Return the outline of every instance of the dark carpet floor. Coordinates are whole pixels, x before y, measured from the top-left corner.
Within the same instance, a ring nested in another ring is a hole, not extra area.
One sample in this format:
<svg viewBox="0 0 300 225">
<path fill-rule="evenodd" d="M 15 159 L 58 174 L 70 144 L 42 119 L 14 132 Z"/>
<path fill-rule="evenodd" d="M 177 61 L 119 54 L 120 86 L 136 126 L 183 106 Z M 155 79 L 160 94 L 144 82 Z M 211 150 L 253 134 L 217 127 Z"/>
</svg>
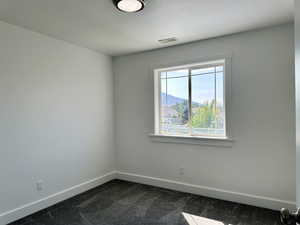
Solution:
<svg viewBox="0 0 300 225">
<path fill-rule="evenodd" d="M 96 188 L 65 201 L 20 220 L 9 225 L 224 225 L 280 225 L 279 212 L 261 208 L 225 201 L 184 193 L 164 189 L 150 186 L 117 180 L 114 180 Z"/>
</svg>

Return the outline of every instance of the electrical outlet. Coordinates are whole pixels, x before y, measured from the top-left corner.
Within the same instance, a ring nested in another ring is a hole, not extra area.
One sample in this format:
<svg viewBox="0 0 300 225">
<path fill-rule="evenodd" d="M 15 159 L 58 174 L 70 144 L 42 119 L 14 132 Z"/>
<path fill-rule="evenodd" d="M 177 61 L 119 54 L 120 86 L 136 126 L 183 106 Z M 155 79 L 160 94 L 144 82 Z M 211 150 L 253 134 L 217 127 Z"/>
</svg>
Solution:
<svg viewBox="0 0 300 225">
<path fill-rule="evenodd" d="M 182 167 L 180 168 L 179 169 L 179 175 L 182 176 L 183 176 L 185 172 L 183 167 Z"/>
<path fill-rule="evenodd" d="M 43 180 L 40 180 L 36 182 L 36 187 L 37 191 L 42 191 L 44 187 L 44 185 Z"/>
</svg>

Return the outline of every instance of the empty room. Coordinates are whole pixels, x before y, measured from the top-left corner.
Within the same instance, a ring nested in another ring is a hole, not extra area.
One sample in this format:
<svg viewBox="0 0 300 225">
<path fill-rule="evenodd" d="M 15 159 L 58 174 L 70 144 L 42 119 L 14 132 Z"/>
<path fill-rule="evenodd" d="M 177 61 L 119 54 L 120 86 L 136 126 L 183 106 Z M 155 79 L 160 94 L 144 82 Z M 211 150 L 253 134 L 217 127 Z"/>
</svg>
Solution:
<svg viewBox="0 0 300 225">
<path fill-rule="evenodd" d="M 292 225 L 300 224 L 300 0 L 47 0 L 0 0 L 0 225 Z"/>
</svg>

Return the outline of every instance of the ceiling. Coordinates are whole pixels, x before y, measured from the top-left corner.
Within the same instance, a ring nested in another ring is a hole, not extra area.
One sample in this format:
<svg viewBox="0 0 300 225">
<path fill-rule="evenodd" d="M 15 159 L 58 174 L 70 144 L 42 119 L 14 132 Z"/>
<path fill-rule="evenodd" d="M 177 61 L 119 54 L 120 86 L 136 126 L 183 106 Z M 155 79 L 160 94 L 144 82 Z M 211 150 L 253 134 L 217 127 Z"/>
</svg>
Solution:
<svg viewBox="0 0 300 225">
<path fill-rule="evenodd" d="M 168 45 L 180 44 L 234 33 L 288 22 L 293 20 L 293 0 L 147 0 L 145 9 L 139 13 L 129 14 L 118 11 L 113 5 L 111 0 L 0 0 L 0 20 L 51 36 L 60 39 L 114 56 L 169 46 L 161 44 L 157 40 L 172 37 L 176 37 L 178 41 Z"/>
</svg>

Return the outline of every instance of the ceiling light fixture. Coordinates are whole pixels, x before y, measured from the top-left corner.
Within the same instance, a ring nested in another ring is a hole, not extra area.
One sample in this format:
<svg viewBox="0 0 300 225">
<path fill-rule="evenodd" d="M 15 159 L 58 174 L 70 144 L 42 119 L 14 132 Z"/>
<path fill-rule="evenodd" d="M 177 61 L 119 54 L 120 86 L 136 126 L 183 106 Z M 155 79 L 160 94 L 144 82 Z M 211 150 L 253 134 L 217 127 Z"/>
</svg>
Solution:
<svg viewBox="0 0 300 225">
<path fill-rule="evenodd" d="M 113 0 L 113 2 L 117 8 L 121 11 L 126 12 L 136 12 L 141 11 L 144 7 L 144 0 Z"/>
</svg>

